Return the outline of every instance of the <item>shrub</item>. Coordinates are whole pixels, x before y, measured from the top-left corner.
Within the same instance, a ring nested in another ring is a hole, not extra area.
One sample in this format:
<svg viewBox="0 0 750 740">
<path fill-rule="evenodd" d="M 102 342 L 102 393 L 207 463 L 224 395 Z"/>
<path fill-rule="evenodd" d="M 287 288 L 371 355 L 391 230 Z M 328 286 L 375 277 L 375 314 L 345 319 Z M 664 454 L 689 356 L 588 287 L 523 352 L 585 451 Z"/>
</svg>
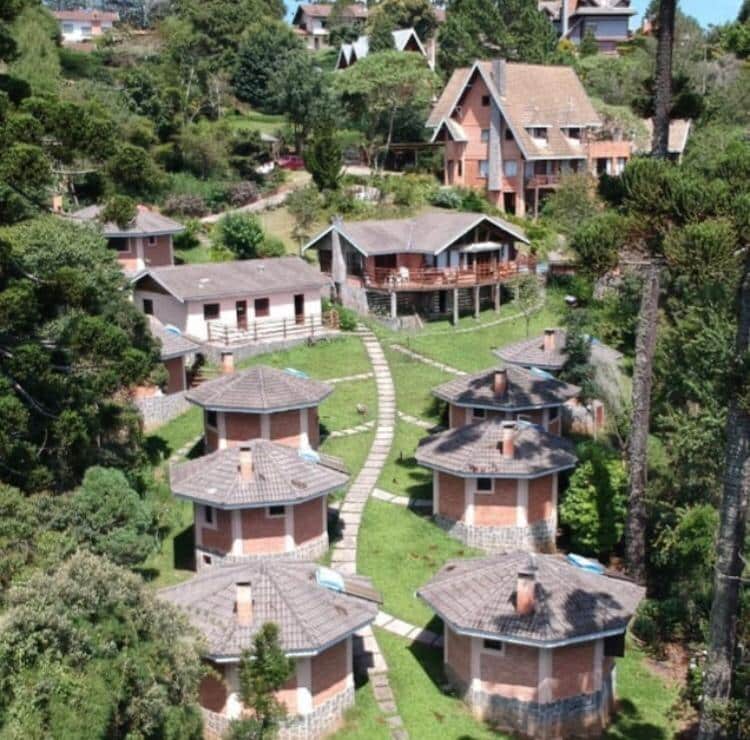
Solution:
<svg viewBox="0 0 750 740">
<path fill-rule="evenodd" d="M 183 194 L 172 194 L 166 200 L 163 208 L 166 213 L 180 215 L 190 217 L 200 217 L 204 215 L 209 211 L 205 200 L 201 195 L 185 193 Z"/>
<path fill-rule="evenodd" d="M 185 224 L 185 230 L 175 235 L 173 240 L 175 249 L 182 250 L 189 250 L 197 247 L 201 244 L 198 235 L 202 226 L 197 219 L 190 219 Z"/>
<path fill-rule="evenodd" d="M 228 202 L 235 207 L 239 207 L 254 202 L 259 199 L 260 192 L 257 184 L 250 181 L 242 181 L 229 186 L 227 193 Z"/>
<path fill-rule="evenodd" d="M 431 205 L 438 207 L 457 210 L 461 207 L 462 199 L 459 193 L 452 189 L 441 188 L 434 192 L 430 198 Z"/>
<path fill-rule="evenodd" d="M 324 312 L 335 310 L 339 316 L 339 325 L 342 330 L 347 331 L 354 331 L 359 323 L 359 316 L 355 311 L 339 304 L 335 304 L 327 298 L 322 301 L 322 307 Z"/>
<path fill-rule="evenodd" d="M 257 251 L 257 256 L 265 258 L 270 257 L 280 257 L 286 255 L 286 246 L 281 239 L 273 235 L 265 234 L 263 241 Z"/>
<path fill-rule="evenodd" d="M 111 222 L 117 224 L 118 228 L 125 229 L 134 220 L 137 214 L 137 206 L 134 200 L 126 196 L 119 195 L 115 195 L 108 200 L 105 205 L 100 214 L 100 221 L 103 223 Z"/>
<path fill-rule="evenodd" d="M 218 245 L 226 249 L 239 259 L 252 259 L 260 256 L 259 252 L 263 247 L 265 236 L 257 218 L 253 215 L 240 213 L 229 213 L 218 222 Z"/>
</svg>

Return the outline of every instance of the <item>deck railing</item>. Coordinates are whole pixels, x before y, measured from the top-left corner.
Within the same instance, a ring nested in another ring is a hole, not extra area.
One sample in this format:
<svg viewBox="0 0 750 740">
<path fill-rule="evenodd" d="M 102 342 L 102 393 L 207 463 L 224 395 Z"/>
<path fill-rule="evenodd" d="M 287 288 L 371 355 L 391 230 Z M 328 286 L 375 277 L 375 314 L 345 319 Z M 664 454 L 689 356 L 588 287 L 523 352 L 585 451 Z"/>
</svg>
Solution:
<svg viewBox="0 0 750 740">
<path fill-rule="evenodd" d="M 225 345 L 269 342 L 280 340 L 303 337 L 308 337 L 312 338 L 323 333 L 326 327 L 331 325 L 329 315 L 312 315 L 278 319 L 263 319 L 253 322 L 249 322 L 246 328 L 234 327 L 217 320 L 207 321 L 208 341 Z"/>
<path fill-rule="evenodd" d="M 562 178 L 561 174 L 535 174 L 528 177 L 526 183 L 530 187 L 545 187 L 559 185 Z"/>
<path fill-rule="evenodd" d="M 507 280 L 520 273 L 535 272 L 536 262 L 533 257 L 520 256 L 516 261 L 493 264 L 478 264 L 473 267 L 445 268 L 374 268 L 366 271 L 364 277 L 365 287 L 369 287 L 399 291 L 435 288 L 462 287 L 472 287 L 478 285 L 495 283 Z"/>
</svg>

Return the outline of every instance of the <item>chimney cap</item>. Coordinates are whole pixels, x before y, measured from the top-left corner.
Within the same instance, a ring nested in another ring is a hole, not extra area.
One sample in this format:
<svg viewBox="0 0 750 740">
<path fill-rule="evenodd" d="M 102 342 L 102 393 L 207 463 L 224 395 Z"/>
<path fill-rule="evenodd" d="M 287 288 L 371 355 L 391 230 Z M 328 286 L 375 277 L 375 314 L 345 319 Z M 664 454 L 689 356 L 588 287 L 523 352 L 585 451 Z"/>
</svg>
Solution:
<svg viewBox="0 0 750 740">
<path fill-rule="evenodd" d="M 551 335 L 555 334 L 557 330 L 554 328 L 545 328 L 544 330 L 544 334 L 547 335 Z"/>
<path fill-rule="evenodd" d="M 251 587 L 251 581 L 247 580 L 236 581 L 236 586 L 239 587 L 247 588 Z"/>
<path fill-rule="evenodd" d="M 517 574 L 519 578 L 534 580 L 536 577 L 536 573 L 538 569 L 535 558 L 533 554 L 530 554 L 525 564 L 520 567 Z"/>
</svg>

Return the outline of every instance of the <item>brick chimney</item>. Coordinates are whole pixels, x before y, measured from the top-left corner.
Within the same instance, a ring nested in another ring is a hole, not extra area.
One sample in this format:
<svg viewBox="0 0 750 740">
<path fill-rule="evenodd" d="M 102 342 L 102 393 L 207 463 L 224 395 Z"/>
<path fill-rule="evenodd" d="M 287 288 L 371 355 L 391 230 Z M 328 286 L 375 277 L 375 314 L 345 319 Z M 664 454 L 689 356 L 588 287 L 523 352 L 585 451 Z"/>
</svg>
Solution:
<svg viewBox="0 0 750 740">
<path fill-rule="evenodd" d="M 501 397 L 505 396 L 508 386 L 507 369 L 503 368 L 499 368 L 494 371 L 493 384 L 493 389 L 496 396 Z"/>
<path fill-rule="evenodd" d="M 521 616 L 525 616 L 534 612 L 535 604 L 536 564 L 533 555 L 530 555 L 527 564 L 520 568 L 517 575 L 516 598 L 516 611 Z"/>
<path fill-rule="evenodd" d="M 516 425 L 515 421 L 506 421 L 502 423 L 502 455 L 504 459 L 513 459 L 515 455 L 515 449 L 514 440 L 516 429 Z"/>
<path fill-rule="evenodd" d="M 236 612 L 239 625 L 244 626 L 251 626 L 253 619 L 252 589 L 250 582 L 236 582 Z"/>
<path fill-rule="evenodd" d="M 241 479 L 246 482 L 251 480 L 253 476 L 253 458 L 251 444 L 246 442 L 240 445 L 239 450 L 239 471 Z"/>
<path fill-rule="evenodd" d="M 505 96 L 507 84 L 507 64 L 505 59 L 493 59 L 491 65 L 492 76 L 494 80 L 495 86 L 501 96 Z"/>
<path fill-rule="evenodd" d="M 229 374 L 234 372 L 234 357 L 232 351 L 223 351 L 221 354 L 221 369 L 223 374 Z"/>
<path fill-rule="evenodd" d="M 555 351 L 556 347 L 556 330 L 548 328 L 544 330 L 543 343 L 543 349 L 545 353 L 551 353 Z"/>
</svg>

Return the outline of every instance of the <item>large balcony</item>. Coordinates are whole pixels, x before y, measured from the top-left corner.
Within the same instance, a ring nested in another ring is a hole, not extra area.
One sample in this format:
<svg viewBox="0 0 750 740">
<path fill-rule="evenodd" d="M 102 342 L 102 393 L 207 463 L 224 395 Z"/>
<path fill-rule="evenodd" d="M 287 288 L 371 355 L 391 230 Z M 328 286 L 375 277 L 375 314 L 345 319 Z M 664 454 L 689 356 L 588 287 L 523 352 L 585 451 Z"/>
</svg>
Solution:
<svg viewBox="0 0 750 740">
<path fill-rule="evenodd" d="M 371 268 L 366 270 L 362 278 L 364 287 L 389 292 L 424 291 L 471 287 L 495 284 L 509 280 L 520 273 L 535 272 L 537 263 L 533 257 L 520 256 L 515 261 L 492 264 L 476 264 L 470 267 L 432 268 L 409 268 L 405 267 L 387 268 Z"/>
</svg>

